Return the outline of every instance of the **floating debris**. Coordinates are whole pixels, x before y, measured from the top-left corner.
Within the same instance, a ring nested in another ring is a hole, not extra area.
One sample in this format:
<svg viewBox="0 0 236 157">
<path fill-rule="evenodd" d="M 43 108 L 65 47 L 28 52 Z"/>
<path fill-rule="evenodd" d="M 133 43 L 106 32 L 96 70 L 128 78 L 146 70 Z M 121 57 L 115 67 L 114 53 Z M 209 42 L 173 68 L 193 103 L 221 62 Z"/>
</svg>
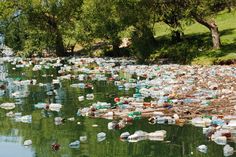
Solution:
<svg viewBox="0 0 236 157">
<path fill-rule="evenodd" d="M 201 145 L 197 147 L 197 149 L 198 151 L 203 153 L 207 153 L 208 148 L 207 147 L 206 145 Z"/>
<path fill-rule="evenodd" d="M 80 141 L 78 140 L 75 141 L 70 143 L 69 146 L 71 148 L 79 148 L 80 146 Z"/>
<path fill-rule="evenodd" d="M 101 132 L 97 134 L 97 141 L 100 142 L 104 141 L 106 138 L 106 133 L 102 132 Z"/>
<path fill-rule="evenodd" d="M 6 110 L 11 110 L 15 108 L 15 106 L 16 108 L 15 103 L 2 103 L 0 106 L 0 108 L 2 108 Z"/>
<path fill-rule="evenodd" d="M 32 145 L 32 140 L 25 140 L 23 144 L 24 146 L 28 146 Z"/>
</svg>

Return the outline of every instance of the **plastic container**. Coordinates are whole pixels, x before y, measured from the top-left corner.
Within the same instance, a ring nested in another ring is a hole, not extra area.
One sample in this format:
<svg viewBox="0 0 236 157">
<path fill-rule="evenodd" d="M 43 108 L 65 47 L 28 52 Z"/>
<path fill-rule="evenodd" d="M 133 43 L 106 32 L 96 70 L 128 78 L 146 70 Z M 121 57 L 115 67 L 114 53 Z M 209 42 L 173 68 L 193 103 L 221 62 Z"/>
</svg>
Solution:
<svg viewBox="0 0 236 157">
<path fill-rule="evenodd" d="M 198 151 L 203 153 L 207 153 L 208 148 L 207 147 L 206 145 L 201 145 L 197 147 L 197 149 Z"/>
<path fill-rule="evenodd" d="M 230 156 L 234 154 L 234 148 L 227 144 L 227 145 L 224 146 L 223 151 L 224 156 L 226 157 Z"/>
<path fill-rule="evenodd" d="M 84 101 L 84 96 L 79 96 L 78 99 L 80 101 Z"/>
<path fill-rule="evenodd" d="M 101 132 L 97 134 L 97 141 L 100 142 L 106 139 L 106 133 L 102 132 Z"/>
<path fill-rule="evenodd" d="M 69 146 L 71 148 L 79 148 L 80 146 L 80 141 L 78 140 L 75 141 L 70 143 Z"/>
<path fill-rule="evenodd" d="M 122 139 L 127 139 L 130 135 L 130 133 L 129 132 L 125 132 L 121 134 L 120 137 Z"/>
<path fill-rule="evenodd" d="M 15 108 L 15 103 L 2 103 L 0 106 L 0 108 L 2 108 L 6 110 L 11 110 Z"/>
<path fill-rule="evenodd" d="M 28 146 L 32 145 L 32 140 L 25 140 L 23 144 L 24 146 Z"/>
<path fill-rule="evenodd" d="M 87 140 L 87 136 L 80 136 L 80 141 L 82 142 L 86 142 Z"/>
<path fill-rule="evenodd" d="M 226 145 L 227 143 L 227 138 L 224 136 L 218 136 L 214 137 L 213 141 L 219 145 Z"/>
</svg>

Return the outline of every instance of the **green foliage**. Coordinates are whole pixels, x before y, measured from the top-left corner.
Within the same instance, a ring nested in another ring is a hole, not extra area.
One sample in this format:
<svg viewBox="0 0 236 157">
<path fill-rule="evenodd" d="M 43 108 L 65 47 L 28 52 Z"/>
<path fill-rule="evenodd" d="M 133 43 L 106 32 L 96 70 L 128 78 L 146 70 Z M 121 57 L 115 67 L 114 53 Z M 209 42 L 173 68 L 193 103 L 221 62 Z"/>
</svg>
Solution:
<svg viewBox="0 0 236 157">
<path fill-rule="evenodd" d="M 16 51 L 23 51 L 27 54 L 35 53 L 39 52 L 43 50 L 55 51 L 59 55 L 65 55 L 66 48 L 65 43 L 68 47 L 76 44 L 77 33 L 73 32 L 76 27 L 76 24 L 79 19 L 80 11 L 82 4 L 82 0 L 73 1 L 73 0 L 62 1 L 54 0 L 41 1 L 41 0 L 23 0 L 19 1 L 12 1 L 14 2 L 2 1 L 1 4 L 1 8 L 6 11 L 1 17 L 2 24 L 1 27 L 1 31 L 4 35 L 6 39 L 6 44 L 11 47 Z"/>
<path fill-rule="evenodd" d="M 176 59 L 180 58 L 180 63 L 187 63 L 197 55 L 194 53 L 185 53 L 189 51 L 197 53 L 199 46 L 209 50 L 209 38 L 206 38 L 207 34 L 197 34 L 197 37 L 202 37 L 202 39 L 197 39 L 191 35 L 184 36 L 195 20 L 210 29 L 212 34 L 211 26 L 217 28 L 214 18 L 219 12 L 226 9 L 230 12 L 236 5 L 235 0 L 176 0 L 172 1 L 160 0 L 74 0 L 30 0 L 6 1 L 0 1 L 0 33 L 5 35 L 5 43 L 21 55 L 30 56 L 35 53 L 39 54 L 45 50 L 50 53 L 55 53 L 59 56 L 66 56 L 68 51 L 73 52 L 76 44 L 79 44 L 83 46 L 85 54 L 92 54 L 94 50 L 98 49 L 99 55 L 119 56 L 130 53 L 142 62 L 147 61 L 149 57 L 157 56 L 162 57 L 169 57 L 172 59 Z M 170 42 L 165 39 L 156 41 L 154 37 L 163 35 L 163 29 L 167 30 L 172 33 L 167 38 L 172 38 Z M 129 47 L 121 49 L 120 46 L 123 37 L 129 38 L 132 44 Z M 157 53 L 165 51 L 162 55 L 154 55 L 156 51 Z M 158 23 L 162 23 L 162 27 L 158 27 Z M 185 40 L 193 40 L 187 44 Z M 172 51 L 174 53 L 166 53 Z M 200 33 L 205 33 L 205 29 L 204 31 Z M 168 46 L 171 45 L 172 49 Z"/>
</svg>

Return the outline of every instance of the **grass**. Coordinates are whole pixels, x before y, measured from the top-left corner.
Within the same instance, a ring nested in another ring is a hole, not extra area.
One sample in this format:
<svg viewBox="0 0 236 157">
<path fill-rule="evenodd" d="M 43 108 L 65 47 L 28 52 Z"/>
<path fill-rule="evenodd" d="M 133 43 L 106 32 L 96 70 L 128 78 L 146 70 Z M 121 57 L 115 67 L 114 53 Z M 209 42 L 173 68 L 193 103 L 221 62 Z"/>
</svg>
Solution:
<svg viewBox="0 0 236 157">
<path fill-rule="evenodd" d="M 194 24 L 184 26 L 184 37 L 182 42 L 176 43 L 171 42 L 170 36 L 171 32 L 169 27 L 163 23 L 156 24 L 154 28 L 157 40 L 157 44 L 156 48 L 151 55 L 149 60 L 154 60 L 160 58 L 167 58 L 175 62 L 185 64 L 201 64 L 205 65 L 214 64 L 221 64 L 225 63 L 227 64 L 232 62 L 236 63 L 236 19 L 235 21 L 236 14 L 236 10 L 229 13 L 225 11 L 218 14 L 215 19 L 219 29 L 221 37 L 222 46 L 220 50 L 212 50 L 211 47 L 212 46 L 211 35 L 207 28 L 197 23 L 192 23 Z"/>
</svg>

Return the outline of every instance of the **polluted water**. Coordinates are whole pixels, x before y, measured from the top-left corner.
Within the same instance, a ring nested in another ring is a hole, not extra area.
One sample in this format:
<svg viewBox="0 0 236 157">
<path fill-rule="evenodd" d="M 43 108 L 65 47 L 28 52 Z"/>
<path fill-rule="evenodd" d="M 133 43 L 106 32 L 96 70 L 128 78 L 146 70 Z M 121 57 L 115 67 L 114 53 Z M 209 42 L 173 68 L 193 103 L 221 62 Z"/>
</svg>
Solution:
<svg viewBox="0 0 236 157">
<path fill-rule="evenodd" d="M 236 140 L 236 66 L 214 66 L 182 65 L 173 64 L 167 65 L 138 65 L 135 60 L 122 58 L 90 58 L 76 57 L 54 58 L 36 58 L 30 59 L 18 57 L 1 57 L 0 62 L 0 110 L 1 116 L 0 145 L 15 144 L 13 149 L 19 146 L 22 150 L 18 152 L 18 156 L 24 156 L 25 151 L 31 156 L 46 156 L 53 156 L 57 152 L 59 156 L 74 156 L 78 154 L 82 156 L 126 156 L 170 156 L 197 156 L 203 154 L 210 156 L 234 156 L 234 144 Z"/>
</svg>

